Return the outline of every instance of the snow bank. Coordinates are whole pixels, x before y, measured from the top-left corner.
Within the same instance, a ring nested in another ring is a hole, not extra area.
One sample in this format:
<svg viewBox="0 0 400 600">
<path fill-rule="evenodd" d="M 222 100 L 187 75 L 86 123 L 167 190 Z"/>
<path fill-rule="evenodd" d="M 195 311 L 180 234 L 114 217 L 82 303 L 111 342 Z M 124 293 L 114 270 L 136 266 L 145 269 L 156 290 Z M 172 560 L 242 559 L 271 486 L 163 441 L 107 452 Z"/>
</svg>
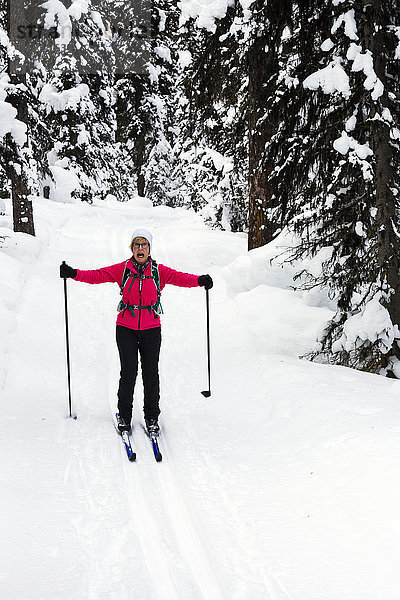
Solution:
<svg viewBox="0 0 400 600">
<path fill-rule="evenodd" d="M 286 251 L 295 245 L 295 239 L 286 232 L 282 232 L 274 241 L 267 245 L 240 256 L 222 270 L 228 294 L 236 304 L 238 318 L 244 318 L 260 352 L 269 352 L 295 357 L 311 351 L 320 339 L 328 321 L 333 318 L 337 308 L 335 301 L 329 298 L 325 289 L 317 288 L 307 291 L 299 290 L 302 279 L 295 279 L 296 274 L 304 270 L 316 277 L 322 273 L 325 261 L 329 260 L 332 251 L 330 247 L 323 248 L 314 258 L 291 264 L 285 263 Z M 333 352 L 345 351 L 349 352 L 367 342 L 378 343 L 380 350 L 385 353 L 389 351 L 395 338 L 400 337 L 397 328 L 393 326 L 387 309 L 380 303 L 378 298 L 374 298 L 366 304 L 360 312 L 349 317 L 345 323 L 342 335 L 333 346 Z M 365 236 L 364 225 L 357 221 L 356 230 L 361 237 Z"/>
<path fill-rule="evenodd" d="M 287 290 L 294 290 L 300 286 L 300 280 L 295 281 L 295 275 L 304 269 L 316 277 L 321 273 L 323 262 L 329 259 L 332 251 L 330 247 L 323 248 L 314 258 L 290 264 L 286 260 L 288 256 L 287 252 L 295 245 L 296 241 L 292 235 L 285 231 L 269 244 L 253 250 L 239 257 L 224 269 L 224 276 L 226 280 L 227 290 L 230 295 L 234 296 L 239 293 L 249 291 L 262 284 Z M 315 291 L 296 291 L 306 303 L 312 306 L 321 306 L 334 310 L 334 303 L 323 293 Z"/>
<path fill-rule="evenodd" d="M 119 210 L 124 211 L 127 209 L 141 208 L 145 209 L 149 209 L 153 208 L 153 204 L 151 200 L 145 197 L 136 196 L 124 202 L 119 201 L 114 195 L 109 194 L 104 200 L 99 201 L 99 205 L 102 207 L 107 206 L 115 210 Z M 96 204 L 96 201 L 93 203 Z"/>
<path fill-rule="evenodd" d="M 2 333 L 0 337 L 0 390 L 2 389 L 5 382 L 8 364 L 7 355 L 8 339 L 10 334 L 17 329 L 17 319 L 15 314 L 22 286 L 22 269 L 19 261 L 7 255 L 4 252 L 0 252 L 0 330 Z"/>
<path fill-rule="evenodd" d="M 11 228 L 11 219 L 7 216 L 2 216 L 0 223 L 0 329 L 1 333 L 0 340 L 0 391 L 4 384 L 7 371 L 8 361 L 7 362 L 9 336 L 17 329 L 17 321 L 18 310 L 23 298 L 23 289 L 31 264 L 38 256 L 40 245 L 37 239 L 22 233 L 14 233 Z M 6 215 L 11 215 L 11 200 L 4 201 Z"/>
<path fill-rule="evenodd" d="M 227 290 L 230 296 L 249 291 L 260 285 L 264 284 L 287 289 L 294 284 L 293 278 L 296 272 L 294 266 L 284 263 L 283 256 L 281 259 L 277 258 L 285 252 L 290 246 L 291 240 L 290 236 L 282 234 L 276 240 L 265 246 L 253 250 L 238 257 L 224 269 L 223 275 L 226 282 Z"/>
<path fill-rule="evenodd" d="M 248 292 L 238 294 L 235 298 L 239 316 L 248 323 L 248 327 L 253 336 L 255 345 L 259 352 L 283 355 L 296 358 L 310 351 L 314 346 L 320 330 L 323 325 L 333 314 L 326 308 L 317 309 L 313 306 L 308 306 L 300 295 L 292 291 L 265 285 L 260 285 Z"/>
<path fill-rule="evenodd" d="M 285 262 L 286 252 L 296 241 L 287 232 L 283 232 L 270 244 L 253 250 L 237 258 L 223 270 L 223 275 L 229 295 L 233 298 L 240 316 L 245 319 L 261 350 L 273 352 L 295 357 L 307 352 L 313 347 L 323 326 L 333 315 L 335 304 L 328 297 L 325 290 L 297 290 L 301 281 L 295 281 L 295 275 L 304 269 L 316 276 L 321 273 L 323 262 L 330 258 L 331 248 L 322 249 L 317 256 L 301 263 L 290 264 Z"/>
</svg>

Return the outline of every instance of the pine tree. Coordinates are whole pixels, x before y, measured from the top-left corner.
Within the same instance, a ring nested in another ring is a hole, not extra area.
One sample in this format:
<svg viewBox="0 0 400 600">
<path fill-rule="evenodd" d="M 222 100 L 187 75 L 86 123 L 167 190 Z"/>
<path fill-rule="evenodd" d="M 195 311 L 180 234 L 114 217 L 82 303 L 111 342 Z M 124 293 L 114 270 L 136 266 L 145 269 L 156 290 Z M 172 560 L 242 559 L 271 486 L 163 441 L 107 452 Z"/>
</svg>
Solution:
<svg viewBox="0 0 400 600">
<path fill-rule="evenodd" d="M 293 88 L 298 82 L 287 73 L 292 57 L 286 49 L 293 6 L 292 0 L 281 1 L 278 11 L 275 3 L 258 0 L 251 5 L 252 16 L 249 25 L 249 46 L 247 56 L 249 79 L 248 101 L 249 108 L 249 225 L 248 248 L 252 249 L 270 242 L 285 220 L 287 203 L 284 182 L 288 172 L 282 177 L 280 167 L 286 168 L 282 163 L 291 158 L 286 154 L 280 130 L 284 127 L 286 104 Z M 280 143 L 275 143 L 278 136 Z"/>
<path fill-rule="evenodd" d="M 399 19 L 398 3 L 394 0 L 367 4 L 361 1 L 336 3 L 333 7 L 329 1 L 320 4 L 317 13 L 311 14 L 312 6 L 299 5 L 299 32 L 301 59 L 296 73 L 304 91 L 300 93 L 301 103 L 293 106 L 292 111 L 298 111 L 297 132 L 303 139 L 302 173 L 296 173 L 290 199 L 291 223 L 301 242 L 292 255 L 296 258 L 314 256 L 322 250 L 328 257 L 319 276 L 304 271 L 300 277 L 306 287 L 325 286 L 337 303 L 338 311 L 321 336 L 320 347 L 312 357 L 371 371 L 400 375 L 398 367 L 399 309 L 399 237 L 398 233 L 399 147 L 396 125 L 399 115 L 399 89 L 398 64 L 395 57 Z M 313 33 L 307 32 L 308 23 L 313 25 Z M 304 78 L 304 66 L 310 75 Z"/>
<path fill-rule="evenodd" d="M 174 205 L 175 191 L 175 183 L 172 175 L 176 159 L 175 148 L 179 124 L 177 117 L 179 93 L 177 89 L 178 71 L 178 11 L 176 6 L 167 0 L 158 0 L 153 3 L 151 56 L 148 65 L 150 77 L 147 100 L 150 109 L 149 130 L 146 142 L 147 148 L 144 172 L 145 184 L 145 194 L 156 204 Z"/>
<path fill-rule="evenodd" d="M 174 182 L 171 176 L 174 162 L 174 147 L 176 135 L 176 62 L 177 58 L 176 45 L 178 22 L 178 12 L 176 6 L 165 0 L 158 0 L 150 7 L 144 2 L 138 15 L 136 6 L 128 7 L 124 6 L 124 10 L 127 15 L 125 21 L 129 20 L 132 36 L 138 29 L 143 32 L 132 48 L 124 38 L 123 22 L 121 26 L 120 35 L 116 37 L 117 60 L 123 67 L 117 75 L 115 84 L 117 124 L 117 138 L 126 163 L 130 165 L 130 173 L 134 175 L 134 183 L 140 196 L 145 195 L 155 203 L 174 204 L 173 197 Z"/>
<path fill-rule="evenodd" d="M 102 8 L 93 2 L 89 5 L 82 5 L 65 9 L 55 5 L 45 4 L 41 24 L 45 29 L 46 21 L 52 23 L 56 35 L 47 35 L 46 44 L 41 45 L 42 76 L 39 97 L 41 103 L 42 119 L 47 123 L 53 143 L 47 154 L 56 185 L 54 193 L 56 198 L 57 181 L 69 171 L 72 195 L 91 203 L 94 197 L 103 198 L 116 187 L 114 138 L 115 139 L 115 116 L 113 108 L 112 80 L 114 66 L 110 37 L 96 8 Z"/>
<path fill-rule="evenodd" d="M 118 143 L 123 168 L 121 183 L 121 192 L 125 200 L 135 189 L 140 197 L 145 195 L 145 168 L 150 150 L 148 140 L 153 134 L 151 120 L 154 108 L 149 101 L 151 79 L 148 67 L 151 55 L 152 10 L 148 2 L 141 0 L 136 3 L 128 3 L 117 0 L 110 8 L 110 16 L 113 35 L 113 47 L 116 59 L 116 74 L 114 84 L 116 123 L 116 139 Z"/>
<path fill-rule="evenodd" d="M 210 224 L 238 231 L 247 226 L 247 115 L 246 96 L 247 84 L 246 75 L 241 68 L 244 52 L 243 30 L 239 24 L 243 21 L 243 12 L 239 3 L 229 10 L 224 18 L 216 19 L 215 31 L 199 29 L 193 19 L 187 22 L 178 46 L 181 57 L 182 73 L 178 83 L 181 92 L 176 114 L 180 124 L 180 131 L 175 149 L 176 160 L 174 173 L 175 183 L 175 201 L 178 205 L 189 206 L 202 213 Z"/>
</svg>

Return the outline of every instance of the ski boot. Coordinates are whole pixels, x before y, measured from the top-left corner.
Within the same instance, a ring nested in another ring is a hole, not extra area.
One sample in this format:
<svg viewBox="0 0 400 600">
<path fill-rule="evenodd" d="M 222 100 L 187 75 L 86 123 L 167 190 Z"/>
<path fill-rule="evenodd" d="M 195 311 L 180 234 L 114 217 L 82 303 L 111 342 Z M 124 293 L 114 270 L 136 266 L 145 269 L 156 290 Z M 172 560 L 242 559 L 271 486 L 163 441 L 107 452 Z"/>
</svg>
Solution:
<svg viewBox="0 0 400 600">
<path fill-rule="evenodd" d="M 157 437 L 159 434 L 160 430 L 159 425 L 157 419 L 145 419 L 145 420 L 147 431 L 150 437 Z"/>
<path fill-rule="evenodd" d="M 116 419 L 117 417 L 117 427 L 119 432 L 121 433 L 125 431 L 129 433 L 131 431 L 131 427 L 130 420 L 122 418 L 117 412 Z"/>
</svg>

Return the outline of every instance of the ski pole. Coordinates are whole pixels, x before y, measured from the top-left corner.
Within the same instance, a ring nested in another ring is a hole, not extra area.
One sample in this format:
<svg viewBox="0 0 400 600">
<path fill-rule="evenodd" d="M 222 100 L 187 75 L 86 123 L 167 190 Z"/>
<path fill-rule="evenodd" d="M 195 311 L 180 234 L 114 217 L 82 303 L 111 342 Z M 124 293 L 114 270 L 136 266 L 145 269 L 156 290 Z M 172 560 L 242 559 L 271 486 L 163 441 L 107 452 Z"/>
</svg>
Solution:
<svg viewBox="0 0 400 600">
<path fill-rule="evenodd" d="M 68 312 L 67 295 L 67 279 L 63 277 L 64 281 L 64 297 L 65 319 L 66 341 L 66 347 L 67 369 L 68 390 L 69 406 L 69 417 L 76 419 L 76 415 L 72 415 L 71 385 L 70 364 L 69 338 Z M 65 264 L 65 261 L 62 262 Z"/>
<path fill-rule="evenodd" d="M 210 290 L 206 289 L 206 305 L 207 327 L 207 352 L 208 374 L 208 390 L 201 392 L 204 397 L 211 397 L 210 370 L 210 321 L 209 298 L 209 291 Z"/>
</svg>

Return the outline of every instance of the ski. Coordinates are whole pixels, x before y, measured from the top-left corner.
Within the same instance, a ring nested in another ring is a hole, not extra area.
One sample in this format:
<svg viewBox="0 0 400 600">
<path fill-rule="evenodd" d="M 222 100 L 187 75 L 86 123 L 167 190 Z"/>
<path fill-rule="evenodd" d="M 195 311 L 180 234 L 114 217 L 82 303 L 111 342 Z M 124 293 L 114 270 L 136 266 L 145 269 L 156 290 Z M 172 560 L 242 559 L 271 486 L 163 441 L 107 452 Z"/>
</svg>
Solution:
<svg viewBox="0 0 400 600">
<path fill-rule="evenodd" d="M 128 458 L 131 462 L 136 460 L 136 453 L 133 451 L 131 442 L 131 438 L 128 432 L 123 430 L 121 433 L 116 425 L 116 430 L 119 435 L 121 436 L 127 455 Z M 116 418 L 118 417 L 118 413 L 116 413 Z"/>
<path fill-rule="evenodd" d="M 130 438 L 129 433 L 125 431 L 121 433 L 121 436 L 126 450 L 128 459 L 132 462 L 136 460 L 136 453 L 133 451 Z"/>
<path fill-rule="evenodd" d="M 148 431 L 147 429 L 143 424 L 142 427 L 146 435 L 149 439 L 151 442 L 155 460 L 158 462 L 162 462 L 162 455 L 159 448 L 158 439 L 158 435 L 151 435 Z"/>
<path fill-rule="evenodd" d="M 154 436 L 149 436 L 151 441 L 154 455 L 155 459 L 157 462 L 161 462 L 162 460 L 162 455 L 159 449 L 158 441 L 157 437 L 153 435 Z"/>
</svg>

